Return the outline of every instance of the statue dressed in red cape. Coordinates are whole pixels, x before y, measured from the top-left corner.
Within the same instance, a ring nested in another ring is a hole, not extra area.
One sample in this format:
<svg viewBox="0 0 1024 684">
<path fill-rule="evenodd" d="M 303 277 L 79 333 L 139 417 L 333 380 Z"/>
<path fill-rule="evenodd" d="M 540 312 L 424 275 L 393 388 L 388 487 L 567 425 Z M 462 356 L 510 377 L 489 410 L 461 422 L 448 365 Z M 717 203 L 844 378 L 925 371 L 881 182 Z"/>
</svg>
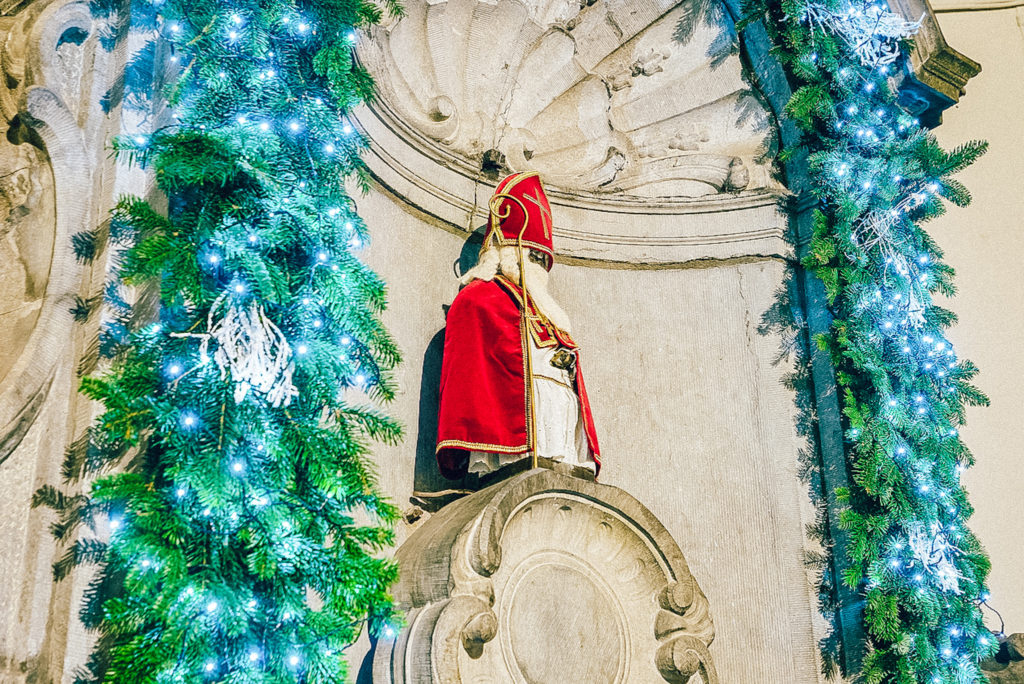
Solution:
<svg viewBox="0 0 1024 684">
<path fill-rule="evenodd" d="M 554 260 L 551 207 L 536 173 L 516 173 L 501 181 L 489 203 L 490 216 L 478 263 L 462 277 L 463 287 L 448 310 L 441 375 L 437 457 L 441 473 L 454 480 L 468 473 L 488 473 L 525 458 L 547 459 L 597 471 L 600 466 L 598 442 L 581 369 L 580 351 L 569 333 L 569 319 L 547 291 L 547 279 Z"/>
</svg>

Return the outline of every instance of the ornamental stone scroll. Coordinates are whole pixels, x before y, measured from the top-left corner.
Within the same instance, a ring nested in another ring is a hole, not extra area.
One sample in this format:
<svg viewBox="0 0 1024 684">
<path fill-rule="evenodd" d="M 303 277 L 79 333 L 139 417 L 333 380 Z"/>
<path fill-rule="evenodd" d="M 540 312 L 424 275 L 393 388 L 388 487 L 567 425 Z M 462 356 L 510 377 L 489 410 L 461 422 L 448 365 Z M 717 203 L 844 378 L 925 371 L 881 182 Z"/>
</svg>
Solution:
<svg viewBox="0 0 1024 684">
<path fill-rule="evenodd" d="M 107 155 L 102 145 L 111 120 L 93 94 L 98 85 L 94 71 L 105 63 L 89 8 L 86 2 L 58 0 L 24 6 L 0 34 L 0 113 L 2 117 L 0 149 L 0 315 L 0 346 L 5 352 L 0 364 L 0 464 L 13 453 L 35 420 L 48 395 L 74 325 L 69 311 L 82 285 L 82 269 L 75 259 L 71 235 L 94 228 L 98 201 L 92 180 L 100 172 L 96 161 Z"/>
<path fill-rule="evenodd" d="M 508 682 L 527 684 L 606 684 L 718 683 L 716 669 L 708 649 L 715 635 L 708 602 L 688 568 L 680 548 L 650 511 L 623 490 L 539 467 L 514 476 L 448 505 L 423 523 L 396 552 L 402 575 L 394 594 L 407 613 L 408 625 L 396 637 L 378 642 L 373 663 L 373 684 L 496 684 Z"/>
</svg>

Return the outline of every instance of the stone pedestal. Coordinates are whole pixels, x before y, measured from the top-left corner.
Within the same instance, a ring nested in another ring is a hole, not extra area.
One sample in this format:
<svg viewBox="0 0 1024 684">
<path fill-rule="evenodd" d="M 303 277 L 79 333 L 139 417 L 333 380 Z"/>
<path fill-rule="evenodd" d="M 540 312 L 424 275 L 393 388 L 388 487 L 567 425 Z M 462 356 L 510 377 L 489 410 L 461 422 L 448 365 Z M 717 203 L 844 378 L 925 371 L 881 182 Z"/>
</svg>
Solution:
<svg viewBox="0 0 1024 684">
<path fill-rule="evenodd" d="M 707 600 L 691 574 L 678 545 L 649 510 L 621 489 L 540 468 L 525 472 L 452 503 L 424 522 L 397 551 L 402 577 L 395 589 L 396 599 L 407 612 L 408 626 L 393 638 L 377 643 L 373 666 L 373 684 L 484 683 L 563 684 L 568 682 L 642 684 L 685 683 L 698 674 L 705 684 L 719 682 L 708 648 L 715 634 Z"/>
</svg>

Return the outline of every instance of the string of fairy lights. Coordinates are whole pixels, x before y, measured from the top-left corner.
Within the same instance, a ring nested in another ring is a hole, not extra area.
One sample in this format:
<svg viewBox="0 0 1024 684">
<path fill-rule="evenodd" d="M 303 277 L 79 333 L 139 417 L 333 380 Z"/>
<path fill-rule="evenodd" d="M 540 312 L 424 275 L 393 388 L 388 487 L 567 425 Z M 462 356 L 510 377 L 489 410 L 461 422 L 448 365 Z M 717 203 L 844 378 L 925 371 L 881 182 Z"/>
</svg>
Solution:
<svg viewBox="0 0 1024 684">
<path fill-rule="evenodd" d="M 111 224 L 111 240 L 120 246 L 118 279 L 133 285 L 129 270 L 147 271 L 146 260 L 162 262 L 161 279 L 179 286 L 180 292 L 163 291 L 160 321 L 129 333 L 131 310 L 116 287 L 109 288 L 104 332 L 113 347 L 134 347 L 158 379 L 144 409 L 124 415 L 109 407 L 104 417 L 129 423 L 125 435 L 148 430 L 160 445 L 153 493 L 132 491 L 129 473 L 99 479 L 92 489 L 93 505 L 106 513 L 110 568 L 124 572 L 122 596 L 105 599 L 103 629 L 122 635 L 149 623 L 144 652 L 133 639 L 113 644 L 106 677 L 134 660 L 134 674 L 168 682 L 221 681 L 339 681 L 345 670 L 342 654 L 363 621 L 386 639 L 396 635 L 387 585 L 395 579 L 391 561 L 369 557 L 371 549 L 389 544 L 395 511 L 376 493 L 362 466 L 346 466 L 362 448 L 359 438 L 327 434 L 331 424 L 346 420 L 388 438 L 399 430 L 385 418 L 349 407 L 344 397 L 349 389 L 384 401 L 394 394 L 385 374 L 399 354 L 375 314 L 383 307 L 383 286 L 355 254 L 366 245 L 366 229 L 342 183 L 360 168 L 363 144 L 345 111 L 367 94 L 350 55 L 358 39 L 353 23 L 377 21 L 370 4 L 320 6 L 315 3 L 154 0 L 133 6 L 133 20 L 169 49 L 171 121 L 168 126 L 120 137 L 115 149 L 144 164 L 158 164 L 158 180 L 171 199 L 170 216 L 158 231 L 139 229 L 142 202 L 127 201 Z M 311 457 L 284 454 L 300 431 L 339 453 L 327 471 Z M 189 232 L 190 244 L 177 259 L 151 250 L 153 232 L 169 243 Z M 383 522 L 379 528 L 353 526 L 351 510 L 359 508 Z M 204 225 L 203 212 L 218 202 L 228 205 L 215 225 Z M 229 549 L 239 557 L 214 570 L 215 558 Z M 188 168 L 192 151 L 210 162 L 203 169 Z M 201 550 L 205 560 L 181 558 L 183 547 Z M 180 526 L 172 533 L 153 534 L 157 522 Z M 292 575 L 305 564 L 305 584 L 293 586 Z M 317 575 L 339 579 L 335 586 L 316 586 Z M 173 541 L 183 534 L 195 537 L 191 545 Z M 147 597 L 142 606 L 122 597 Z M 222 402 L 225 387 L 234 407 Z"/>
<path fill-rule="evenodd" d="M 918 681 L 934 683 L 980 681 L 978 661 L 992 653 L 997 638 L 985 629 L 978 607 L 990 598 L 983 581 L 987 565 L 964 523 L 971 510 L 959 479 L 971 457 L 959 441 L 964 401 L 978 401 L 966 383 L 975 372 L 971 363 L 959 359 L 944 331 L 952 319 L 933 303 L 933 293 L 952 294 L 951 270 L 941 262 L 941 253 L 917 224 L 941 211 L 941 198 L 959 199 L 961 186 L 954 180 L 934 175 L 914 155 L 927 136 L 919 119 L 900 105 L 896 88 L 906 63 L 905 41 L 915 34 L 921 23 L 903 19 L 880 2 L 845 0 L 835 3 L 788 3 L 784 32 L 792 60 L 808 82 L 827 89 L 831 110 L 814 109 L 819 103 L 806 105 L 804 140 L 812 139 L 811 174 L 821 205 L 821 219 L 810 267 L 823 277 L 838 320 L 829 346 L 839 359 L 840 386 L 846 390 L 847 436 L 855 482 L 854 491 L 842 493 L 848 507 L 842 523 L 860 534 L 847 551 L 858 563 L 846 581 L 858 584 L 866 594 L 870 645 L 866 670 L 870 681 L 903 681 L 908 669 Z"/>
</svg>

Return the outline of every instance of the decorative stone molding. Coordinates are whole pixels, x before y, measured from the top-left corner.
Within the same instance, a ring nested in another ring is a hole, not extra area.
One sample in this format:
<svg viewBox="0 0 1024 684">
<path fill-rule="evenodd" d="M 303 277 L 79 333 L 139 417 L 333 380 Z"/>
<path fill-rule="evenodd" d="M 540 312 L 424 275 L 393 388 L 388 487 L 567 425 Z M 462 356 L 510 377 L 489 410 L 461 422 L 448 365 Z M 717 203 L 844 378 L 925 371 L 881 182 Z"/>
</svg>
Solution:
<svg viewBox="0 0 1024 684">
<path fill-rule="evenodd" d="M 381 183 L 416 207 L 458 229 L 471 231 L 486 220 L 486 201 L 498 176 L 511 171 L 538 171 L 544 179 L 553 204 L 558 251 L 568 257 L 640 264 L 673 264 L 696 259 L 788 254 L 785 213 L 779 208 L 786 191 L 773 179 L 774 119 L 745 78 L 732 23 L 717 6 L 702 12 L 689 3 L 542 0 L 450 1 L 405 3 L 406 16 L 374 30 L 358 47 L 359 59 L 374 76 L 379 92 L 375 102 L 356 113 L 357 124 L 372 142 L 367 162 Z"/>
<path fill-rule="evenodd" d="M 102 137 L 98 156 L 90 139 L 104 117 L 93 86 L 93 63 L 98 45 L 87 2 L 37 2 L 23 9 L 9 26 L 0 45 L 0 69 L 4 78 L 0 90 L 0 108 L 6 128 L 0 156 L 0 279 L 0 326 L 12 339 L 0 338 L 4 348 L 4 364 L 0 369 L 0 463 L 7 458 L 21 440 L 44 401 L 57 364 L 63 360 L 73 323 L 69 311 L 80 286 L 82 271 L 73 254 L 71 235 L 92 228 L 92 179 L 102 154 Z"/>
<path fill-rule="evenodd" d="M 936 126 L 940 123 L 942 111 L 955 104 L 964 93 L 968 80 L 980 73 L 981 65 L 952 48 L 946 41 L 936 18 L 927 0 L 890 0 L 890 5 L 894 11 L 913 19 L 923 18 L 921 28 L 914 40 L 914 48 L 910 56 L 911 73 L 906 75 L 900 85 L 900 102 L 917 115 L 925 125 Z"/>
<path fill-rule="evenodd" d="M 986 11 L 1019 8 L 1021 4 L 1020 0 L 936 0 L 930 3 L 934 13 L 982 11 Z"/>
<path fill-rule="evenodd" d="M 658 520 L 643 505 L 621 490 L 541 468 L 522 473 L 450 504 L 424 522 L 396 552 L 402 575 L 394 593 L 409 623 L 395 638 L 378 641 L 373 664 L 373 684 L 438 684 L 520 682 L 531 684 L 562 684 L 569 682 L 640 684 L 686 683 L 698 673 L 705 684 L 719 681 L 708 648 L 715 634 L 707 600 L 690 572 L 678 546 Z"/>
</svg>

